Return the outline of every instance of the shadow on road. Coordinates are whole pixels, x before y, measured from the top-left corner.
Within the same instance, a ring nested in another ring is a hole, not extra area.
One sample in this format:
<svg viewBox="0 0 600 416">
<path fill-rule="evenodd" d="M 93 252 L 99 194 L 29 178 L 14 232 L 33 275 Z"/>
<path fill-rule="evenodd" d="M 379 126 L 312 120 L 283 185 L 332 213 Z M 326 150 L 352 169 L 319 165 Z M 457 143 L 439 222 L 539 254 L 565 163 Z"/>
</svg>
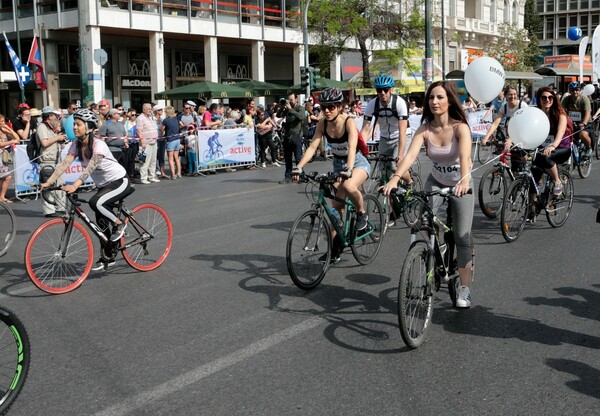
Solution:
<svg viewBox="0 0 600 416">
<path fill-rule="evenodd" d="M 577 361 L 566 359 L 547 359 L 546 364 L 550 367 L 561 372 L 571 374 L 579 378 L 577 380 L 573 380 L 566 382 L 567 386 L 575 391 L 595 398 L 600 400 L 600 385 L 598 382 L 600 379 L 600 370 L 594 368 L 584 363 Z"/>
<path fill-rule="evenodd" d="M 582 288 L 570 287 L 563 287 L 554 289 L 561 297 L 552 298 L 544 297 L 532 297 L 523 299 L 531 305 L 542 305 L 560 307 L 565 308 L 570 310 L 572 314 L 576 316 L 600 321 L 600 310 L 597 305 L 600 305 L 600 292 Z M 593 287 L 600 288 L 600 284 L 595 284 Z M 578 297 L 578 299 L 573 298 Z"/>
</svg>

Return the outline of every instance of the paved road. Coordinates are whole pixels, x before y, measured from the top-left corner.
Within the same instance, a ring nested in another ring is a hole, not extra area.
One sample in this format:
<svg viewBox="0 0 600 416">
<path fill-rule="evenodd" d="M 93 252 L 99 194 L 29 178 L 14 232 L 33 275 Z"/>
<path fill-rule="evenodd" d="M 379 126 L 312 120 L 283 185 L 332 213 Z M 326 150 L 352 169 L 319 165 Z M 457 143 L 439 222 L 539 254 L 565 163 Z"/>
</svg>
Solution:
<svg viewBox="0 0 600 416">
<path fill-rule="evenodd" d="M 575 181 L 576 197 L 571 219 L 562 229 L 553 229 L 543 220 L 528 228 L 515 244 L 504 243 L 496 222 L 485 218 L 475 209 L 476 269 L 472 309 L 464 311 L 452 310 L 445 290 L 436 295 L 433 325 L 424 346 L 413 352 L 405 347 L 398 331 L 395 300 L 399 269 L 407 250 L 409 233 L 405 226 L 389 230 L 379 256 L 371 266 L 359 266 L 348 253 L 328 274 L 320 287 L 306 294 L 291 284 L 285 265 L 285 239 L 295 217 L 309 205 L 300 185 L 278 185 L 282 168 L 239 172 L 139 187 L 128 200 L 131 206 L 144 201 L 158 201 L 171 215 L 175 231 L 173 251 L 164 266 L 150 273 L 133 272 L 121 259 L 110 274 L 96 272 L 74 293 L 56 296 L 45 295 L 30 283 L 23 268 L 23 249 L 33 229 L 42 222 L 40 203 L 13 204 L 19 217 L 19 231 L 15 246 L 0 260 L 2 304 L 14 309 L 26 324 L 32 342 L 32 364 L 24 390 L 15 405 L 13 415 L 157 415 L 348 415 L 515 414 L 564 415 L 599 409 L 600 390 L 600 287 L 597 251 L 600 226 L 593 221 L 600 202 L 598 164 L 589 179 Z M 324 171 L 330 166 L 319 161 L 314 169 Z"/>
</svg>

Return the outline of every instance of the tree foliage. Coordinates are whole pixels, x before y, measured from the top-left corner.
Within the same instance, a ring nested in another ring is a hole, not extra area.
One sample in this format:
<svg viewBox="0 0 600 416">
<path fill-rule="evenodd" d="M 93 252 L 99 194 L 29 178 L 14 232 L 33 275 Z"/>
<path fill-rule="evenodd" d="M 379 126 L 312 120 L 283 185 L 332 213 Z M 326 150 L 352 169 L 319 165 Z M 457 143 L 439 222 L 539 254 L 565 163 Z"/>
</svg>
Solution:
<svg viewBox="0 0 600 416">
<path fill-rule="evenodd" d="M 499 36 L 497 41 L 489 43 L 485 48 L 488 54 L 498 60 L 503 66 L 505 70 L 518 71 L 532 71 L 537 64 L 538 57 L 542 55 L 538 43 L 537 36 L 534 32 L 530 37 L 527 29 L 518 29 L 515 25 L 506 23 L 499 26 Z"/>
<path fill-rule="evenodd" d="M 363 83 L 366 87 L 370 86 L 371 78 L 369 66 L 370 52 L 369 48 L 372 41 L 385 42 L 386 48 L 379 54 L 392 62 L 396 64 L 405 57 L 405 49 L 415 47 L 424 35 L 424 19 L 420 12 L 419 0 L 410 9 L 402 10 L 404 2 L 397 1 L 359 0 L 311 0 L 308 16 L 308 26 L 312 36 L 317 36 L 319 45 L 315 47 L 311 46 L 311 52 L 317 52 L 319 62 L 328 62 L 336 55 L 347 49 L 349 45 L 356 44 L 361 54 L 363 71 Z"/>
</svg>

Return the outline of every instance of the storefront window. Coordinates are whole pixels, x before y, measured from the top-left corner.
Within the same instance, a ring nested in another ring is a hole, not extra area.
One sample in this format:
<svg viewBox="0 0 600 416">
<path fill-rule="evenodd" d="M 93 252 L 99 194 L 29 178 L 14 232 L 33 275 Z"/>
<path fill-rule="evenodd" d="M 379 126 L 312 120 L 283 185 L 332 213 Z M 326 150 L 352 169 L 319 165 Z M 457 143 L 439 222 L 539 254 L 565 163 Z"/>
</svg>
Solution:
<svg viewBox="0 0 600 416">
<path fill-rule="evenodd" d="M 205 76 L 204 55 L 199 53 L 185 52 L 176 52 L 175 56 L 176 58 L 175 69 L 177 78 L 192 78 L 203 77 Z"/>
<path fill-rule="evenodd" d="M 149 51 L 129 51 L 129 75 L 142 76 L 150 76 L 150 56 Z"/>
<path fill-rule="evenodd" d="M 80 74 L 80 69 L 79 71 L 80 65 L 79 64 L 80 60 L 77 45 L 71 45 L 57 44 L 58 58 L 58 62 L 59 72 L 61 73 Z"/>
</svg>

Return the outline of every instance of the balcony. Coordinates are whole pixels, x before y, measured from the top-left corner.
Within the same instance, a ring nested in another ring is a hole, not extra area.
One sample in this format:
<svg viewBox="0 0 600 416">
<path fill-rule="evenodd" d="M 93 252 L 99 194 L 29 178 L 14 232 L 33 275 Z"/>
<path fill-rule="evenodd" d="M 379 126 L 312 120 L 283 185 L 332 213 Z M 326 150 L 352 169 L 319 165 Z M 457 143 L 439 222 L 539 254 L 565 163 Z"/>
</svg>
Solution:
<svg viewBox="0 0 600 416">
<path fill-rule="evenodd" d="M 473 33 L 474 34 L 480 34 L 492 36 L 499 36 L 498 26 L 498 22 L 489 22 L 479 19 L 458 17 L 454 16 L 446 16 L 446 30 L 452 31 Z"/>
</svg>

